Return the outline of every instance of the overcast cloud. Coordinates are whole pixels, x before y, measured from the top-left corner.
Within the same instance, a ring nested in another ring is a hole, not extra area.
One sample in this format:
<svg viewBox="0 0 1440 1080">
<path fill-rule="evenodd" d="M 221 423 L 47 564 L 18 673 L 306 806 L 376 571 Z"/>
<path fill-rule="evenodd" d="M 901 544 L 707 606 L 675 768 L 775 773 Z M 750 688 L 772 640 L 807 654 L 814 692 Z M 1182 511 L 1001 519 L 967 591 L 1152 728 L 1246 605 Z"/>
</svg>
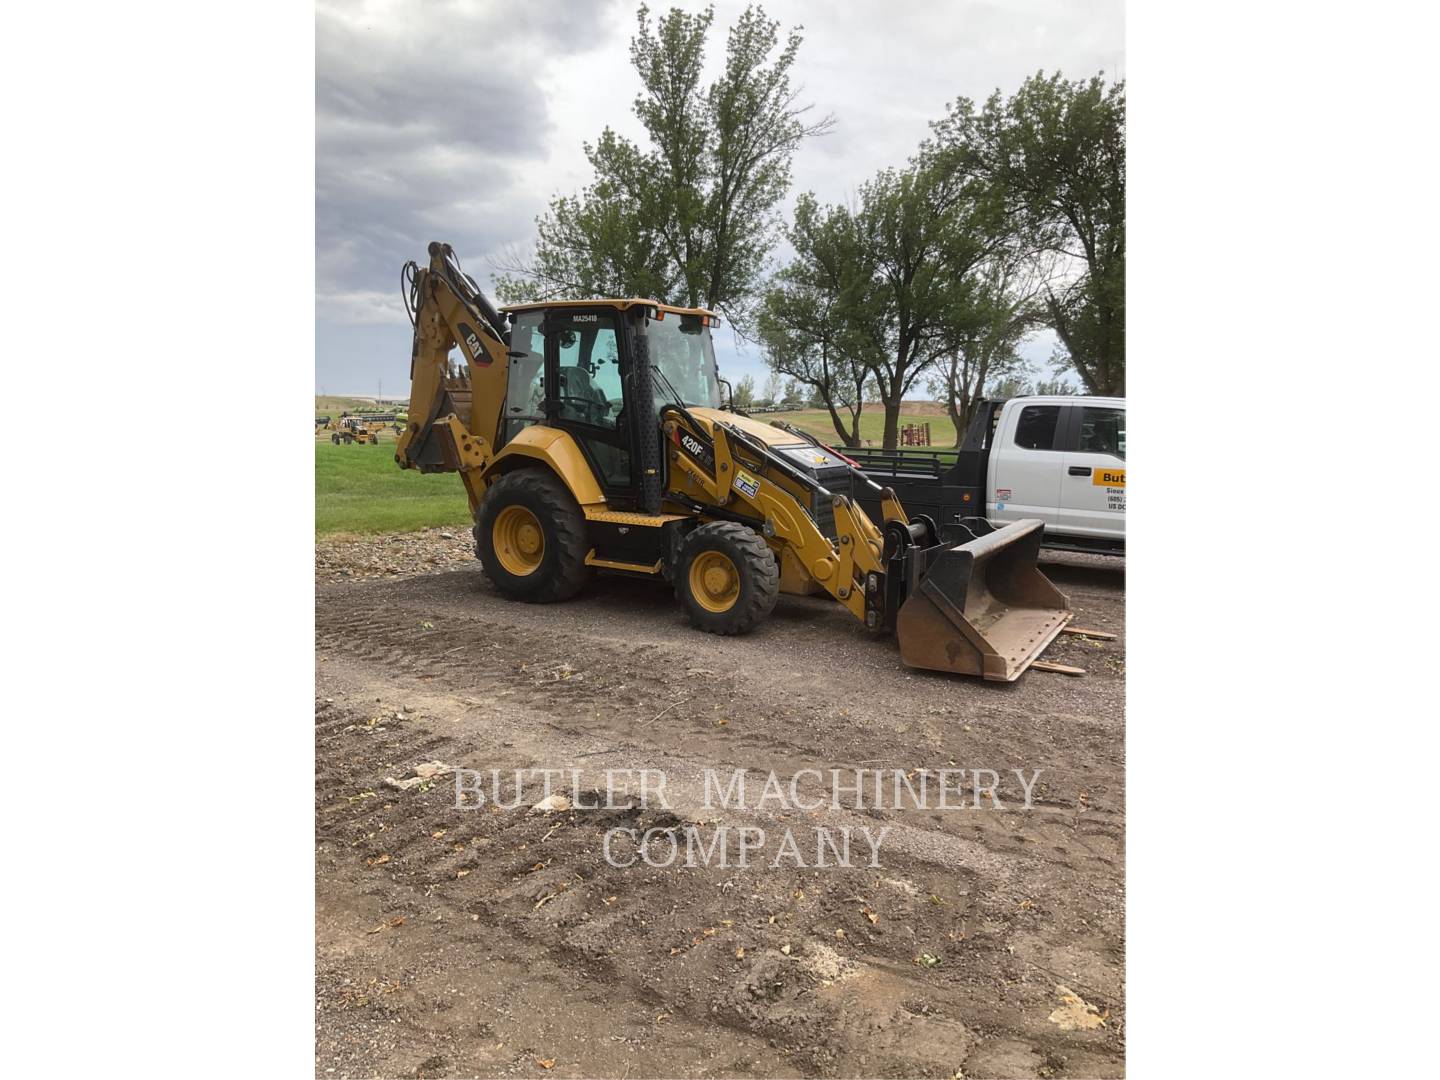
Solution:
<svg viewBox="0 0 1440 1080">
<path fill-rule="evenodd" d="M 407 258 L 423 262 L 426 243 L 440 238 L 454 245 L 468 271 L 488 288 L 494 261 L 509 247 L 529 247 L 536 219 L 554 194 L 577 191 L 590 177 L 581 146 L 608 126 L 643 142 L 631 105 L 639 84 L 627 57 L 637 3 L 633 0 L 321 0 L 317 5 L 317 329 L 317 392 L 406 395 L 410 331 L 399 297 L 399 271 Z M 1123 0 L 953 0 L 826 3 L 821 0 L 773 0 L 763 6 L 786 27 L 800 23 L 806 30 L 795 77 L 818 114 L 834 114 L 835 131 L 805 144 L 794 160 L 795 192 L 812 189 L 824 201 L 845 201 L 876 169 L 903 163 L 955 96 L 982 99 L 997 88 L 1010 93 L 1032 72 L 1061 70 L 1069 77 L 1124 74 Z M 749 372 L 764 383 L 764 362 L 721 331 L 717 343 L 722 372 L 736 380 Z M 723 31 L 745 5 L 739 0 L 718 0 L 712 65 L 723 58 Z M 1043 361 L 1052 346 L 1047 336 L 1028 343 L 1026 353 Z M 675 6 L 698 11 L 705 4 L 687 0 Z"/>
</svg>

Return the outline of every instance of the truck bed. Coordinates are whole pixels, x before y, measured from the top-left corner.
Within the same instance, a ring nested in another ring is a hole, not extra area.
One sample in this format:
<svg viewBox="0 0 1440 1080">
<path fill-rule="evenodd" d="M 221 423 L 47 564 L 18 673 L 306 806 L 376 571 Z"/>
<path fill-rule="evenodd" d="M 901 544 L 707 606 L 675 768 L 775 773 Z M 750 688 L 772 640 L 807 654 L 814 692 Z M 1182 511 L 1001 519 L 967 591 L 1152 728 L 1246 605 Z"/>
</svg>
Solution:
<svg viewBox="0 0 1440 1080">
<path fill-rule="evenodd" d="M 986 516 L 986 500 L 983 456 L 973 451 L 956 451 L 954 458 L 924 452 L 870 448 L 836 449 L 854 461 L 869 478 L 882 487 L 892 487 L 908 514 L 927 514 L 939 524 L 951 523 L 962 517 Z M 1124 541 L 1057 534 L 1047 529 L 1041 545 L 1049 549 L 1124 555 Z M 879 494 L 852 475 L 847 489 L 832 492 L 849 496 L 878 523 L 881 515 Z"/>
</svg>

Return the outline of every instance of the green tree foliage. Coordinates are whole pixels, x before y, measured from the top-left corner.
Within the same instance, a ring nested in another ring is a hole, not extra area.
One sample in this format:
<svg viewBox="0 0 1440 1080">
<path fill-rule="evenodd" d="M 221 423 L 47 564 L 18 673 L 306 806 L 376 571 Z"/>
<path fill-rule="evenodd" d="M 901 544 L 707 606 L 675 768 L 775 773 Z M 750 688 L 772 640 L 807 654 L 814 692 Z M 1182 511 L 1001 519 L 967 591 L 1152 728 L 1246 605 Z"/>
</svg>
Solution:
<svg viewBox="0 0 1440 1080">
<path fill-rule="evenodd" d="M 1001 400 L 1022 396 L 1042 395 L 1049 396 L 1063 396 L 1076 395 L 1078 391 L 1074 384 L 1055 379 L 1032 381 L 1026 372 L 1016 371 L 999 378 L 987 386 L 983 397 L 992 400 Z"/>
<path fill-rule="evenodd" d="M 751 408 L 755 403 L 755 381 L 753 376 L 747 374 L 734 385 L 733 401 L 736 408 L 743 411 Z"/>
<path fill-rule="evenodd" d="M 853 375 L 864 369 L 869 379 L 855 380 L 856 401 L 872 392 L 884 409 L 883 446 L 897 446 L 901 403 L 918 378 L 959 342 L 979 332 L 977 325 L 985 317 L 978 271 L 1004 251 L 1012 230 L 989 203 L 988 189 L 958 165 L 954 157 L 923 150 L 905 169 L 885 169 L 860 189 L 857 207 L 833 206 L 820 209 L 809 195 L 800 198 L 791 235 L 797 259 L 774 279 L 765 299 L 762 332 L 771 364 L 794 364 L 797 344 L 807 344 L 800 330 L 825 321 L 824 339 L 812 328 L 808 342 L 811 352 L 843 360 L 846 366 L 831 365 L 829 373 L 837 382 L 843 373 L 847 392 Z M 778 326 L 791 336 L 773 332 Z M 847 431 L 836 421 L 843 439 Z"/>
<path fill-rule="evenodd" d="M 608 128 L 585 151 L 596 177 L 582 193 L 556 198 L 540 219 L 533 260 L 509 260 L 498 291 L 506 300 L 637 295 L 720 311 L 736 326 L 748 326 L 759 277 L 780 228 L 776 208 L 790 186 L 792 156 L 803 139 L 829 130 L 831 118 L 808 123 L 789 78 L 802 40 L 797 28 L 781 40 L 778 23 L 757 6 L 748 7 L 728 32 L 723 73 L 713 82 L 702 86 L 702 66 L 714 16 L 713 7 L 693 15 L 674 7 L 655 22 L 642 4 L 630 59 L 643 84 L 633 106 L 650 139 L 645 149 Z"/>
<path fill-rule="evenodd" d="M 971 295 L 971 318 L 958 320 L 957 332 L 948 345 L 947 353 L 935 364 L 928 385 L 930 392 L 943 403 L 956 431 L 956 447 L 960 446 L 978 402 L 987 394 L 985 388 L 996 380 L 1023 381 L 1028 375 L 1028 366 L 1017 353 L 1020 342 L 1039 324 L 1042 309 L 1037 299 L 1041 289 L 1027 260 L 1012 254 L 1011 258 L 996 257 L 976 273 L 977 289 Z"/>
<path fill-rule="evenodd" d="M 860 446 L 859 424 L 865 388 L 873 367 L 882 359 L 868 339 L 856 332 L 856 321 L 849 317 L 850 308 L 869 287 L 864 258 L 851 217 L 843 208 L 821 208 L 809 192 L 798 200 L 794 222 L 786 234 L 798 256 L 775 275 L 762 300 L 757 332 L 774 377 L 786 376 L 806 386 L 809 398 L 828 411 L 837 435 L 845 446 Z"/>
<path fill-rule="evenodd" d="M 935 150 L 986 180 L 999 211 L 1023 225 L 1035 249 L 1061 257 L 1060 276 L 1045 292 L 1045 315 L 1067 352 L 1067 361 L 1092 394 L 1125 394 L 1125 84 L 1106 85 L 1101 77 L 1073 82 L 1040 73 L 1027 80 L 1012 98 L 993 94 L 978 113 L 967 99 L 956 100 L 945 119 L 935 125 Z"/>
</svg>

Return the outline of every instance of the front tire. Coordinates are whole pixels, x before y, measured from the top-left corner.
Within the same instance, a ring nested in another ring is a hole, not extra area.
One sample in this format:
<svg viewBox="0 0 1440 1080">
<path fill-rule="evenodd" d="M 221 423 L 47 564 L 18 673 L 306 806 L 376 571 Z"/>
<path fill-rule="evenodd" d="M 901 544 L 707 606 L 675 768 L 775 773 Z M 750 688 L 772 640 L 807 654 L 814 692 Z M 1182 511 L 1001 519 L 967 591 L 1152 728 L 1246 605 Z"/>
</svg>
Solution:
<svg viewBox="0 0 1440 1080">
<path fill-rule="evenodd" d="M 761 537 L 751 529 L 736 522 L 713 522 L 696 528 L 685 537 L 680 549 L 675 578 L 677 597 L 691 624 L 702 631 L 724 635 L 744 634 L 752 629 L 772 612 L 779 593 L 779 574 L 774 555 Z"/>
<path fill-rule="evenodd" d="M 551 473 L 537 469 L 524 469 L 504 475 L 489 488 L 482 499 L 474 530 L 477 557 L 497 590 L 508 598 L 536 602 L 552 602 L 570 598 L 583 586 L 588 570 L 584 561 L 588 549 L 583 513 L 565 486 Z"/>
</svg>

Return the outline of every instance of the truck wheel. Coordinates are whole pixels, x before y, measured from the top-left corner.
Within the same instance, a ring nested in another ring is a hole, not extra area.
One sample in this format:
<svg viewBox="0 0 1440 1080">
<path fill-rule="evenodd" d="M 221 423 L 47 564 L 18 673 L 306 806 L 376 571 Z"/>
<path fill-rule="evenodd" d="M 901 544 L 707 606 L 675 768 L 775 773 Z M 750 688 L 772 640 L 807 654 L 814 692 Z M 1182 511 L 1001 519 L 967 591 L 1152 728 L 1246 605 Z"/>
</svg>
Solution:
<svg viewBox="0 0 1440 1080">
<path fill-rule="evenodd" d="M 332 444 L 339 445 L 341 441 L 339 434 L 332 434 L 331 438 Z"/>
<path fill-rule="evenodd" d="M 568 491 L 556 477 L 539 469 L 522 469 L 503 476 L 489 488 L 482 499 L 474 531 L 477 555 L 489 579 L 504 596 L 535 602 L 553 602 L 571 597 L 582 587 L 588 572 L 584 561 L 587 550 L 584 516 Z"/>
<path fill-rule="evenodd" d="M 779 575 L 774 555 L 759 535 L 744 525 L 732 522 L 712 522 L 692 530 L 681 544 L 675 577 L 677 597 L 692 626 L 707 632 L 726 635 L 747 633 L 772 611 L 779 593 Z"/>
</svg>

